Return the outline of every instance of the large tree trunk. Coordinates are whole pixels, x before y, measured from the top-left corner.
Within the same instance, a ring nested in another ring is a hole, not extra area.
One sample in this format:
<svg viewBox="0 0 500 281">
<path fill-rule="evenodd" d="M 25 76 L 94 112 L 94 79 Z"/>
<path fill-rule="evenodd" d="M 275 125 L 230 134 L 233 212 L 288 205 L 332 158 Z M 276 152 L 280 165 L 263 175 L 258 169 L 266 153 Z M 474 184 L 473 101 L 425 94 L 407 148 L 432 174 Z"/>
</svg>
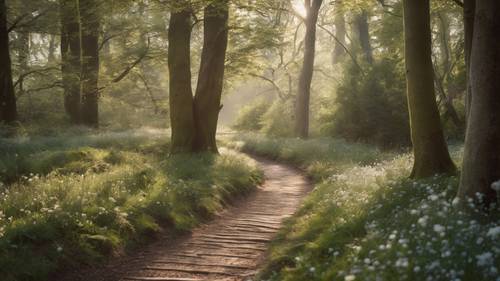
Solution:
<svg viewBox="0 0 500 281">
<path fill-rule="evenodd" d="M 302 68 L 299 79 L 299 83 L 296 104 L 295 127 L 295 133 L 297 137 L 307 138 L 309 133 L 309 115 L 310 91 L 313 74 L 315 55 L 316 33 L 316 26 L 319 10 L 323 0 L 305 0 L 305 5 L 307 12 L 307 16 L 305 20 L 306 28 L 306 32 L 304 42 L 304 56 Z"/>
<path fill-rule="evenodd" d="M 81 98 L 80 91 L 81 57 L 80 34 L 79 15 L 77 11 L 77 4 L 76 0 L 60 0 L 61 35 L 61 40 L 60 44 L 61 52 L 61 65 L 62 79 L 64 91 L 64 104 L 66 112 L 70 118 L 71 123 L 75 124 L 79 124 L 81 120 Z"/>
<path fill-rule="evenodd" d="M 10 123 L 17 120 L 17 114 L 16 99 L 12 79 L 11 61 L 9 47 L 9 40 L 7 28 L 7 17 L 5 0 L 0 0 L 0 122 Z"/>
<path fill-rule="evenodd" d="M 500 180 L 500 76 L 500 41 L 497 37 L 500 33 L 500 0 L 482 0 L 477 2 L 475 15 L 474 32 L 470 65 L 470 80 L 472 92 L 472 96 L 469 119 L 467 129 L 461 181 L 458 195 L 462 198 L 469 197 L 477 200 L 477 192 L 485 197 L 482 202 L 477 202 L 486 207 L 497 201 L 497 193 L 492 187 L 492 183 Z"/>
<path fill-rule="evenodd" d="M 346 52 L 344 48 L 346 44 L 346 25 L 344 16 L 344 12 L 342 8 L 341 2 L 336 2 L 335 5 L 335 11 L 334 9 L 335 15 L 334 21 L 335 31 L 335 36 L 338 41 L 335 42 L 333 54 L 333 65 L 343 61 L 343 59 L 345 56 Z"/>
<path fill-rule="evenodd" d="M 369 27 L 368 20 L 368 14 L 366 10 L 362 10 L 362 12 L 356 16 L 355 21 L 356 30 L 358 37 L 359 43 L 364 54 L 366 60 L 369 64 L 373 64 L 373 54 L 372 47 L 370 41 Z"/>
<path fill-rule="evenodd" d="M 98 41 L 100 26 L 100 21 L 98 9 L 98 4 L 96 0 L 79 0 L 80 4 L 81 28 L 81 41 L 82 63 L 81 85 L 82 95 L 81 116 L 83 124 L 92 127 L 98 127 L 98 101 L 99 91 L 98 87 L 99 69 L 99 50 Z"/>
<path fill-rule="evenodd" d="M 169 82 L 169 99 L 170 109 L 171 135 L 171 149 L 172 153 L 185 152 L 190 152 L 193 147 L 193 141 L 195 133 L 195 127 L 193 109 L 193 96 L 191 82 L 190 42 L 191 34 L 191 11 L 186 8 L 182 10 L 172 12 L 170 18 L 168 34 L 169 45 L 168 50 Z"/>
<path fill-rule="evenodd" d="M 474 18 L 475 12 L 476 0 L 464 0 L 463 12 L 464 24 L 464 31 L 465 47 L 464 47 L 466 71 L 466 77 L 467 85 L 465 105 L 466 112 L 466 123 L 469 116 L 472 96 L 471 98 L 470 72 L 470 68 L 471 54 L 472 44 L 474 29 Z"/>
<path fill-rule="evenodd" d="M 212 0 L 204 10 L 204 41 L 199 74 L 196 92 L 194 100 L 194 113 L 196 133 L 194 141 L 194 151 L 206 151 L 217 152 L 216 138 L 216 134 L 219 112 L 221 108 L 221 99 L 223 84 L 226 52 L 228 40 L 228 0 Z"/>
<path fill-rule="evenodd" d="M 405 49 L 407 88 L 412 140 L 414 155 L 414 164 L 411 176 L 415 178 L 422 178 L 441 173 L 453 173 L 456 169 L 450 157 L 441 124 L 435 96 L 433 66 L 431 58 L 431 37 L 429 0 L 403 0 L 404 9 Z"/>
</svg>

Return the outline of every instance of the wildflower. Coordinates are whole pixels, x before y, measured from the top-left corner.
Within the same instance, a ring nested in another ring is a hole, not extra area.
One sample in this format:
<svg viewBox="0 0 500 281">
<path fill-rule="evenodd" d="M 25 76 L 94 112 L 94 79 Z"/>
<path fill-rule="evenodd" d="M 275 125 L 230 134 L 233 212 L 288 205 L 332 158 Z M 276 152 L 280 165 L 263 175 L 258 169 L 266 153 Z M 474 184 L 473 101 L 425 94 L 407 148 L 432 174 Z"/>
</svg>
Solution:
<svg viewBox="0 0 500 281">
<path fill-rule="evenodd" d="M 500 236 L 500 226 L 495 226 L 497 227 L 493 227 L 488 230 L 487 235 L 488 236 L 492 238 L 490 239 L 495 239 L 499 234 Z"/>
<path fill-rule="evenodd" d="M 436 232 L 441 233 L 445 231 L 445 227 L 441 225 L 437 224 L 433 226 L 433 230 Z"/>
<path fill-rule="evenodd" d="M 476 256 L 478 266 L 486 266 L 492 264 L 493 260 L 493 254 L 490 252 L 486 252 L 484 253 Z"/>
<path fill-rule="evenodd" d="M 354 281 L 356 278 L 356 276 L 354 275 L 346 275 L 344 280 L 347 281 Z"/>
</svg>

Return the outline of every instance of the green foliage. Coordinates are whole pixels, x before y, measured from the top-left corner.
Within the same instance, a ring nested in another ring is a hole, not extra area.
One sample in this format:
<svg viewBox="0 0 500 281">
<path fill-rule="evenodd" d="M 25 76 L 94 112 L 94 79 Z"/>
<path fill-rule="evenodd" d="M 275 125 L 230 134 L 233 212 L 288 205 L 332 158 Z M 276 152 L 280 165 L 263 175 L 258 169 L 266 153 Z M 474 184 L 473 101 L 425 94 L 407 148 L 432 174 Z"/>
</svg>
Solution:
<svg viewBox="0 0 500 281">
<path fill-rule="evenodd" d="M 344 138 L 353 141 L 359 141 L 376 144 L 382 147 L 396 147 L 410 145 L 410 135 L 409 122 L 405 90 L 403 66 L 394 59 L 388 58 L 374 62 L 373 66 L 365 67 L 366 74 L 362 72 L 350 62 L 347 65 L 347 69 L 342 81 L 337 90 L 335 104 L 334 110 L 324 109 L 322 118 L 323 124 L 322 131 L 327 135 Z"/>
<path fill-rule="evenodd" d="M 293 120 L 293 114 L 294 110 L 292 100 L 281 101 L 283 100 L 276 100 L 262 117 L 262 125 L 261 132 L 269 136 L 283 137 L 288 136 L 292 136 L 294 127 Z"/>
<path fill-rule="evenodd" d="M 271 138 L 256 134 L 241 134 L 233 140 L 230 144 L 237 149 L 244 151 L 253 153 L 274 159 L 287 162 L 300 167 L 307 171 L 308 175 L 318 180 L 328 177 L 332 174 L 345 168 L 355 165 L 365 165 L 373 163 L 391 155 L 390 153 L 382 153 L 379 149 L 362 144 L 349 144 L 343 140 L 327 138 L 304 140 L 289 138 Z"/>
<path fill-rule="evenodd" d="M 239 131 L 259 131 L 262 127 L 262 118 L 265 113 L 269 110 L 270 106 L 270 101 L 264 99 L 260 99 L 255 101 L 239 110 L 238 115 L 234 124 L 232 127 Z"/>
<path fill-rule="evenodd" d="M 252 160 L 239 154 L 222 149 L 221 155 L 182 155 L 168 156 L 168 145 L 165 134 L 150 130 L 94 135 L 55 137 L 42 137 L 31 139 L 2 139 L 0 162 L 2 166 L 0 192 L 0 279 L 5 281 L 24 280 L 46 280 L 55 270 L 82 263 L 94 263 L 123 248 L 142 241 L 166 227 L 176 230 L 189 230 L 210 217 L 233 199 L 252 190 L 262 179 L 262 174 Z"/>
</svg>

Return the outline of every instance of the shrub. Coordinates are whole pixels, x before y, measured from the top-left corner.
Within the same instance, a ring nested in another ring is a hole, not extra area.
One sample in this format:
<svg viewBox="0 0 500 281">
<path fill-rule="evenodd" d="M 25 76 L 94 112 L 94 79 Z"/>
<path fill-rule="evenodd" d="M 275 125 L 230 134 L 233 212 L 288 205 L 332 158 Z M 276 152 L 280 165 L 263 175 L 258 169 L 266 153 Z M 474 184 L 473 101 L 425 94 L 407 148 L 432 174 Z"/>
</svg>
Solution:
<svg viewBox="0 0 500 281">
<path fill-rule="evenodd" d="M 373 66 L 365 67 L 364 75 L 352 62 L 347 62 L 347 70 L 337 90 L 334 107 L 330 104 L 327 108 L 322 110 L 323 114 L 321 118 L 323 123 L 322 132 L 328 136 L 341 137 L 353 141 L 359 141 L 376 144 L 382 147 L 390 147 L 409 146 L 410 139 L 409 119 L 405 92 L 404 73 L 399 63 L 394 59 L 387 58 L 380 61 L 374 62 Z"/>
<path fill-rule="evenodd" d="M 271 136 L 283 137 L 288 136 L 292 136 L 294 127 L 293 120 L 293 102 L 290 100 L 283 101 L 278 99 L 279 100 L 274 101 L 262 118 L 262 127 L 260 131 L 266 135 Z"/>
<path fill-rule="evenodd" d="M 270 101 L 263 99 L 259 99 L 250 104 L 243 107 L 238 113 L 238 115 L 234 124 L 233 129 L 240 131 L 259 131 L 262 127 L 262 117 L 270 107 Z"/>
</svg>

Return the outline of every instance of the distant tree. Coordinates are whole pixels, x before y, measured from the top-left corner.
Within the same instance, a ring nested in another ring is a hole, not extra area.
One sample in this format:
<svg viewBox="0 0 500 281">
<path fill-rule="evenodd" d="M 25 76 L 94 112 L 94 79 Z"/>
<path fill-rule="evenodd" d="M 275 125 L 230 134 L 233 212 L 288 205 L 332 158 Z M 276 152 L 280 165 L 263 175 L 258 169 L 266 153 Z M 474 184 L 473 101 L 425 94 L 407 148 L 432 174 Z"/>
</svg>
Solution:
<svg viewBox="0 0 500 281">
<path fill-rule="evenodd" d="M 10 53 L 9 46 L 9 32 L 7 24 L 7 10 L 5 0 L 0 0 L 0 121 L 10 123 L 17 120 L 17 112 L 16 99 L 13 85 Z"/>
<path fill-rule="evenodd" d="M 99 36 L 100 28 L 99 1 L 95 0 L 78 0 L 80 12 L 81 58 L 82 69 L 81 76 L 81 98 L 82 102 L 81 107 L 81 116 L 83 124 L 92 127 L 98 127 L 99 122 L 98 115 L 98 109 L 99 89 L 98 85 L 99 71 Z"/>
<path fill-rule="evenodd" d="M 500 180 L 500 74 L 500 41 L 497 37 L 500 33 L 500 2 L 496 0 L 482 0 L 476 2 L 475 11 L 474 31 L 470 59 L 470 83 L 472 92 L 469 117 L 467 128 L 462 172 L 460 186 L 458 194 L 462 199 L 471 198 L 487 207 L 492 203 L 496 203 L 498 189 L 494 189 L 493 183 Z M 477 193 L 483 199 L 479 200 Z"/>
<path fill-rule="evenodd" d="M 464 32 L 465 42 L 464 46 L 465 60 L 466 67 L 467 87 L 465 106 L 466 108 L 466 120 L 468 120 L 471 105 L 471 101 L 472 97 L 471 94 L 470 75 L 471 53 L 473 36 L 474 28 L 474 22 L 475 12 L 476 0 L 463 0 L 463 10 Z"/>
<path fill-rule="evenodd" d="M 358 42 L 364 55 L 365 60 L 370 64 L 374 63 L 373 62 L 373 52 L 370 40 L 369 26 L 368 19 L 368 13 L 366 9 L 362 9 L 360 13 L 355 16 L 354 23 Z"/>
<path fill-rule="evenodd" d="M 434 75 L 431 54 L 431 44 L 430 11 L 429 0 L 403 0 L 404 12 L 405 46 L 405 55 L 408 103 L 409 107 L 411 132 L 414 156 L 414 164 L 411 177 L 416 178 L 422 178 L 441 173 L 453 173 L 456 169 L 450 157 L 440 121 L 440 117 L 436 101 L 434 86 Z"/>
<path fill-rule="evenodd" d="M 71 123 L 78 124 L 81 122 L 81 101 L 80 86 L 81 64 L 80 28 L 78 8 L 76 0 L 60 0 L 61 39 L 60 47 L 61 49 L 61 63 L 62 81 L 64 92 L 64 104 L 66 112 L 70 118 Z"/>
<path fill-rule="evenodd" d="M 306 30 L 304 42 L 304 56 L 302 68 L 299 78 L 299 84 L 296 102 L 295 125 L 295 135 L 302 138 L 307 138 L 309 134 L 309 115 L 310 91 L 314 68 L 316 37 L 316 26 L 320 8 L 323 0 L 305 0 L 305 8 L 307 13 L 305 20 Z"/>
<path fill-rule="evenodd" d="M 344 14 L 342 7 L 342 1 L 337 1 L 334 5 L 334 9 L 335 17 L 334 15 L 335 36 L 338 41 L 335 42 L 333 54 L 333 62 L 334 64 L 338 63 L 342 61 L 346 53 L 345 49 L 346 41 L 346 24 Z"/>
<path fill-rule="evenodd" d="M 181 5 L 172 7 L 172 11 L 170 17 L 168 36 L 169 43 L 168 48 L 169 84 L 169 90 L 170 96 L 169 100 L 170 106 L 171 138 L 171 150 L 173 153 L 184 152 L 189 152 L 192 150 L 195 131 L 193 107 L 193 95 L 191 83 L 191 61 L 190 56 L 192 21 L 191 16 L 193 12 L 186 1 L 182 1 Z"/>
</svg>

